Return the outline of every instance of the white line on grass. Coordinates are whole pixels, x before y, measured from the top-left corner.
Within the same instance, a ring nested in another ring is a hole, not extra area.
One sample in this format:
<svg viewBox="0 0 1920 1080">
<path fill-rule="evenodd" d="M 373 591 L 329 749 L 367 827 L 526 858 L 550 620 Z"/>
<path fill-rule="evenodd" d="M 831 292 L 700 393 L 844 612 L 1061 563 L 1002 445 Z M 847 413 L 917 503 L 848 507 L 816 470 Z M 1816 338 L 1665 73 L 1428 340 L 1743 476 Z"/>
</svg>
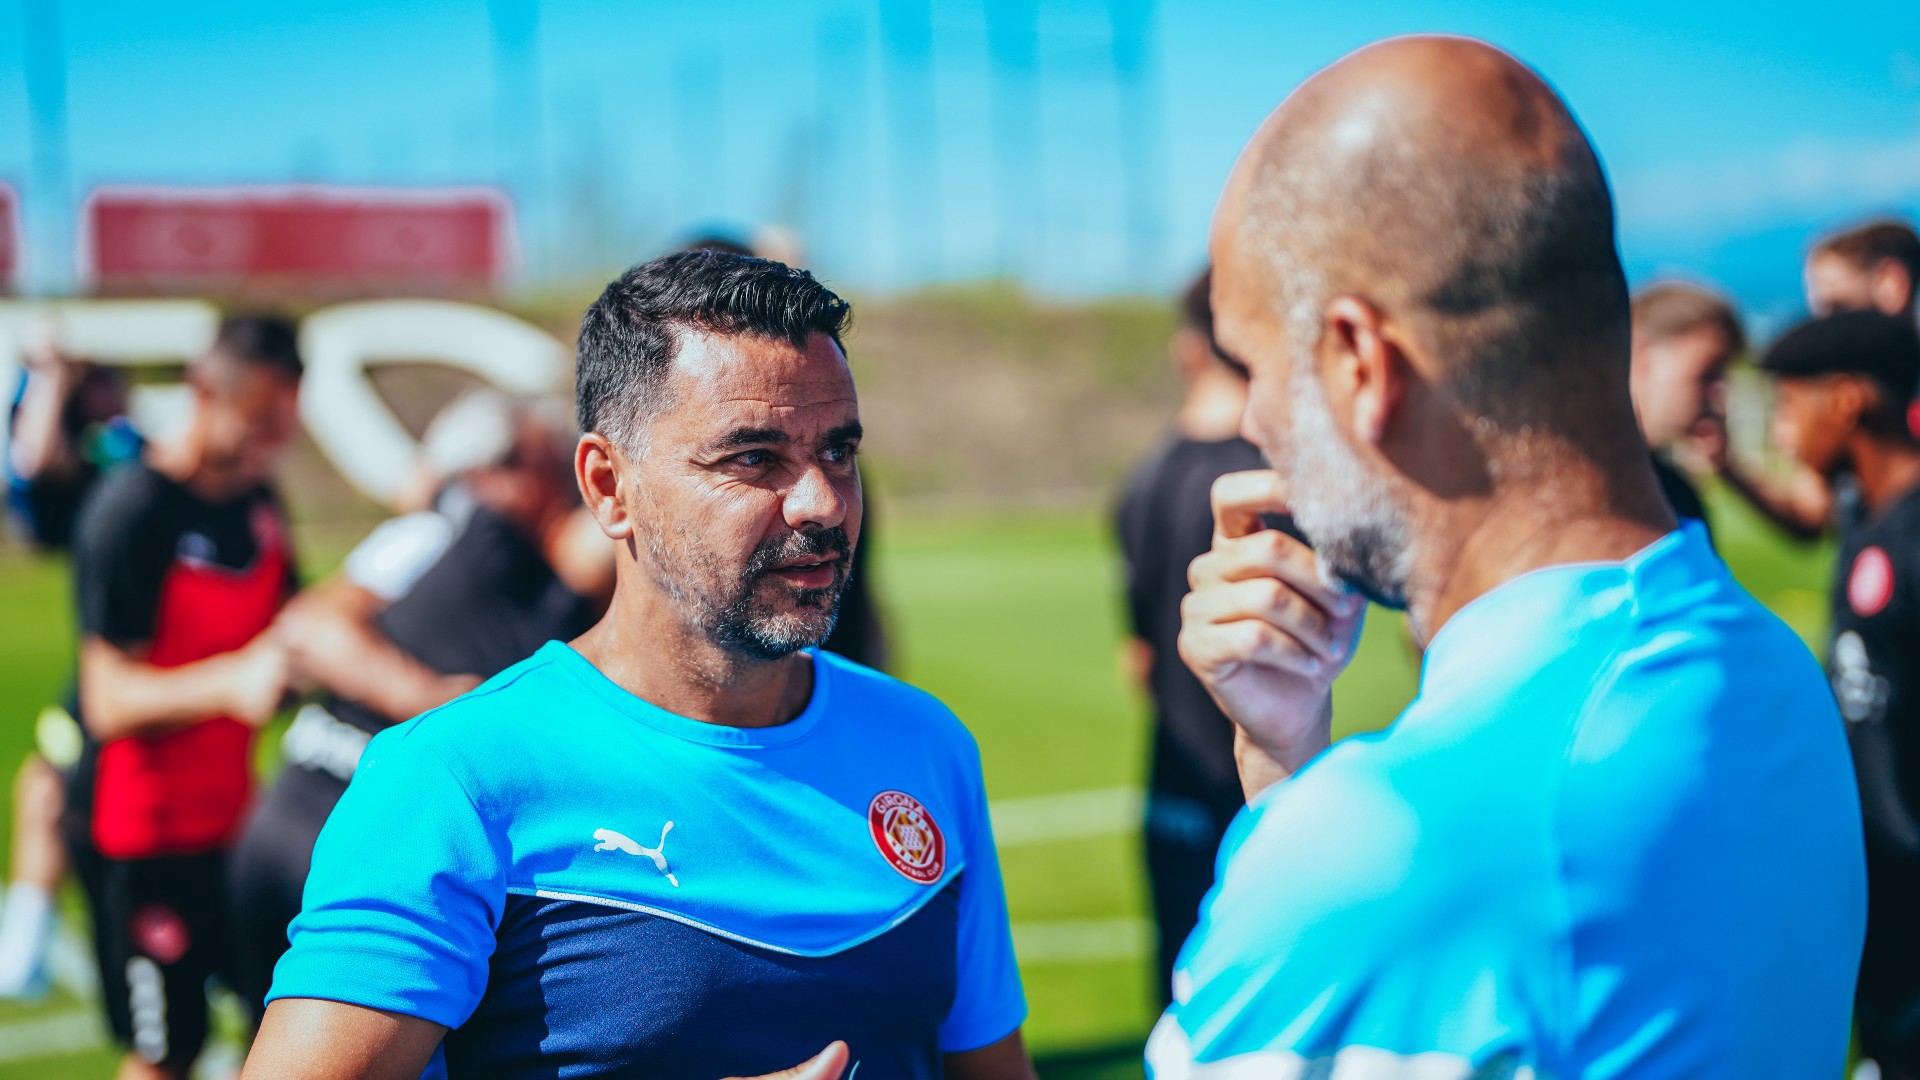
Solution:
<svg viewBox="0 0 1920 1080">
<path fill-rule="evenodd" d="M 1151 929 L 1146 919 L 1137 917 L 1025 922 L 1014 922 L 1012 929 L 1016 953 L 1022 965 L 1085 963 L 1095 961 L 1134 959 L 1146 955 L 1150 945 Z"/>
<path fill-rule="evenodd" d="M 1113 787 L 993 801 L 990 808 L 997 846 L 1002 848 L 1132 832 L 1139 827 L 1143 798 L 1141 790 L 1133 787 Z"/>
<path fill-rule="evenodd" d="M 55 1013 L 29 1020 L 0 1024 L 0 1063 L 75 1053 L 96 1048 L 105 1043 L 101 1019 L 94 1011 L 77 1009 Z"/>
</svg>

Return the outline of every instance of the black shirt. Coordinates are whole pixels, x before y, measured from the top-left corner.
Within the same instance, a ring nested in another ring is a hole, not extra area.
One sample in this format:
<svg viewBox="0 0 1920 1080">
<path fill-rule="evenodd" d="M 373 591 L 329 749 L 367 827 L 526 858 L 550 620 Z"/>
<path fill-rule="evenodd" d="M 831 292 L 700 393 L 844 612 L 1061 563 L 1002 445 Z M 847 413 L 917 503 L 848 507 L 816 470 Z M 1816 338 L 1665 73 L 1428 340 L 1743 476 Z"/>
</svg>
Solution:
<svg viewBox="0 0 1920 1080">
<path fill-rule="evenodd" d="M 208 500 L 140 461 L 110 472 L 90 491 L 76 523 L 74 550 L 74 585 L 80 630 L 122 647 L 152 641 L 158 628 L 160 599 L 169 572 L 177 565 L 240 572 L 254 565 L 263 538 L 285 545 L 285 516 L 275 492 L 263 485 L 225 502 Z M 222 618 L 220 611 L 174 613 L 195 620 Z M 292 558 L 285 559 L 285 591 L 294 587 Z"/>
<path fill-rule="evenodd" d="M 1269 467 L 1258 450 L 1245 440 L 1204 441 L 1177 438 L 1164 445 L 1138 467 L 1130 481 L 1118 512 L 1118 532 L 1125 563 L 1127 606 L 1131 632 L 1152 649 L 1149 685 L 1156 719 L 1154 782 L 1157 790 L 1176 776 L 1189 776 L 1213 790 L 1181 792 L 1198 797 L 1214 794 L 1230 805 L 1243 799 L 1233 755 L 1233 726 L 1179 656 L 1180 605 L 1188 591 L 1188 564 L 1211 548 L 1213 529 L 1210 495 L 1214 480 L 1227 473 Z M 1289 519 L 1269 522 L 1297 536 Z"/>
<path fill-rule="evenodd" d="M 1652 462 L 1655 474 L 1664 495 L 1676 517 L 1682 520 L 1697 520 L 1707 527 L 1710 538 L 1712 526 L 1708 520 L 1705 505 L 1691 479 L 1680 469 L 1671 463 L 1663 454 L 1657 452 L 1652 455 Z"/>
<path fill-rule="evenodd" d="M 406 592 L 382 612 L 375 625 L 401 650 L 440 674 L 473 674 L 489 677 L 532 654 L 548 640 L 576 638 L 594 623 L 593 605 L 562 584 L 539 549 L 508 521 L 484 508 L 477 508 L 445 551 Z M 335 696 L 326 705 L 336 717 L 372 734 L 396 721 L 358 703 Z"/>
<path fill-rule="evenodd" d="M 1920 661 L 1920 489 L 1914 490 L 1878 514 L 1861 519 L 1846 533 L 1836 571 L 1831 607 L 1833 636 L 1828 666 L 1853 749 L 1866 821 L 1869 854 L 1911 860 L 1920 871 L 1920 819 L 1915 819 L 1916 796 L 1920 796 L 1920 682 L 1914 677 Z"/>
</svg>

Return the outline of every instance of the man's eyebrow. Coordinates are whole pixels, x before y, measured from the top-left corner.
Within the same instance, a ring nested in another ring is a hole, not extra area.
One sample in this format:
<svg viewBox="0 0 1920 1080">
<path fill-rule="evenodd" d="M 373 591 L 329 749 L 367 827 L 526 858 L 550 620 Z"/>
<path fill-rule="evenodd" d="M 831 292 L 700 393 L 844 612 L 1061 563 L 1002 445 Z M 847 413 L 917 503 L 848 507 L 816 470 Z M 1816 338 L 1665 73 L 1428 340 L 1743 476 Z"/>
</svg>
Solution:
<svg viewBox="0 0 1920 1080">
<path fill-rule="evenodd" d="M 784 445 L 790 442 L 790 436 L 785 432 L 778 429 L 766 429 L 740 428 L 729 432 L 710 444 L 710 449 L 716 451 L 737 450 L 756 446 L 775 445 Z"/>
<path fill-rule="evenodd" d="M 837 427 L 826 433 L 822 440 L 822 445 L 832 445 L 859 441 L 863 438 L 864 430 L 861 422 L 855 421 Z"/>
</svg>

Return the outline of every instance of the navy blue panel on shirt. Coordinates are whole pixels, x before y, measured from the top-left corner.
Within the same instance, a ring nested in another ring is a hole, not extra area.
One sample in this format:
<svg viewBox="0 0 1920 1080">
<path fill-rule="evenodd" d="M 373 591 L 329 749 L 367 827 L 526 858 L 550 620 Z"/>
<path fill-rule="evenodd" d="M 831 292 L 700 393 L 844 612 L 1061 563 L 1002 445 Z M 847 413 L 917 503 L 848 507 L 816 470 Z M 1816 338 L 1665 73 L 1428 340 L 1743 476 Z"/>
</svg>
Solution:
<svg viewBox="0 0 1920 1080">
<path fill-rule="evenodd" d="M 952 943 L 959 910 L 958 885 L 954 882 L 894 930 L 846 951 L 823 957 L 796 956 L 741 943 L 655 915 L 576 901 L 517 896 L 508 899 L 486 993 L 472 1017 L 444 1042 L 448 1074 L 510 1078 L 645 1077 L 654 1080 L 715 1080 L 717 1075 L 760 1076 L 812 1058 L 832 1038 L 847 1040 L 862 1080 L 939 1078 L 941 1054 L 935 1033 L 952 1006 L 957 979 Z"/>
</svg>

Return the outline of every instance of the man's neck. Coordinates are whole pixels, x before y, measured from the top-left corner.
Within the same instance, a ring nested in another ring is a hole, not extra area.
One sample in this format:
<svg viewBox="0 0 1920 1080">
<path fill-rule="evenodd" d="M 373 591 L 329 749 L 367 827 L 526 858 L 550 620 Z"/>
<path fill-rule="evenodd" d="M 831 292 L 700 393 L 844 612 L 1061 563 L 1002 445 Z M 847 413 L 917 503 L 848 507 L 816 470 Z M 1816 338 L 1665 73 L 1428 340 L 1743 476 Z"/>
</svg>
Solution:
<svg viewBox="0 0 1920 1080">
<path fill-rule="evenodd" d="M 1877 514 L 1920 485 L 1920 446 L 1907 439 L 1878 437 L 1865 434 L 1856 434 L 1848 452 L 1863 497 L 1869 510 Z"/>
<path fill-rule="evenodd" d="M 1422 547 L 1416 579 L 1434 583 L 1410 597 L 1410 611 L 1418 638 L 1427 643 L 1454 614 L 1481 596 L 1522 575 L 1543 568 L 1574 563 L 1623 561 L 1674 529 L 1678 524 L 1660 493 L 1646 457 L 1607 470 L 1585 460 L 1536 471 L 1531 479 L 1509 484 L 1485 500 L 1441 511 L 1454 519 L 1433 530 L 1438 540 Z"/>
<path fill-rule="evenodd" d="M 621 580 L 605 617 L 571 645 L 613 682 L 639 698 L 676 715 L 729 727 L 756 728 L 776 726 L 794 720 L 806 707 L 813 693 L 814 667 L 811 658 L 801 653 L 770 661 L 747 658 L 713 644 L 703 635 L 686 627 L 666 601 L 646 582 Z"/>
<path fill-rule="evenodd" d="M 178 438 L 150 446 L 145 455 L 146 464 L 201 498 L 219 502 L 240 494 L 240 483 L 229 471 L 215 467 L 208 462 L 196 429 L 192 427 Z"/>
</svg>

